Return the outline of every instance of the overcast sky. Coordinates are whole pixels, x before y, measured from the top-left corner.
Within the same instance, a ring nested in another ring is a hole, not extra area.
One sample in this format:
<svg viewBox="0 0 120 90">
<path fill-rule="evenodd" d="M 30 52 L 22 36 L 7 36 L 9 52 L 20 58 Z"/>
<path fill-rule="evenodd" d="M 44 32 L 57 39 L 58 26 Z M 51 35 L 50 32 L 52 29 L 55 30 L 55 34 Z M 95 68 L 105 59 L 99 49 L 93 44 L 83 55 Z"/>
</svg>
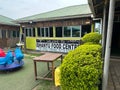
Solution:
<svg viewBox="0 0 120 90">
<path fill-rule="evenodd" d="M 0 15 L 3 15 L 11 18 L 16 19 L 32 15 L 41 13 L 57 9 L 65 7 L 75 5 L 86 4 L 89 2 L 86 0 L 0 0 Z"/>
</svg>

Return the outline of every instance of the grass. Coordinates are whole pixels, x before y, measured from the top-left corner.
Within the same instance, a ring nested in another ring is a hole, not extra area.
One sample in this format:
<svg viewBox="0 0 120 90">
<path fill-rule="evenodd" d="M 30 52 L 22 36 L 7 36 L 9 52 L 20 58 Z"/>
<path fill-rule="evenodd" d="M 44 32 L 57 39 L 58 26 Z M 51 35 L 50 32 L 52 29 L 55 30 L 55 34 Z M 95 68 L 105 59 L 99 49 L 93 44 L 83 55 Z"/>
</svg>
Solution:
<svg viewBox="0 0 120 90">
<path fill-rule="evenodd" d="M 59 87 L 55 87 L 54 83 L 53 82 L 53 81 L 37 80 L 35 80 L 34 75 L 34 69 L 32 57 L 28 56 L 25 56 L 24 61 L 25 64 L 24 65 L 22 68 L 16 70 L 6 71 L 0 71 L 0 90 L 34 90 L 32 89 L 37 90 L 60 90 L 60 88 Z M 47 64 L 45 63 L 37 63 L 38 73 L 39 75 L 43 75 L 47 70 Z M 55 62 L 57 66 L 59 63 L 60 65 L 60 60 L 59 60 Z M 42 72 L 39 71 L 42 70 Z"/>
</svg>

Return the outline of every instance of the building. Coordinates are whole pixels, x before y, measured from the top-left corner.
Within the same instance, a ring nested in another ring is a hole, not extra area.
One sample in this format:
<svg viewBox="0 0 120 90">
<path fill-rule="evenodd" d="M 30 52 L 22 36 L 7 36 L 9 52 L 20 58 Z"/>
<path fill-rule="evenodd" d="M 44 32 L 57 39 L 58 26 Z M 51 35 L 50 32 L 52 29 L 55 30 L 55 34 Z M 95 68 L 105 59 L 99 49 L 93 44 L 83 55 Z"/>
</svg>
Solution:
<svg viewBox="0 0 120 90">
<path fill-rule="evenodd" d="M 120 29 L 119 31 L 120 25 L 120 0 L 88 0 L 90 7 L 95 18 L 99 18 L 102 19 L 103 23 L 102 32 L 102 40 L 103 52 L 104 66 L 103 77 L 103 81 L 102 90 L 107 90 L 108 80 L 109 65 L 111 52 L 114 53 L 118 53 L 116 54 L 120 55 Z"/>
<path fill-rule="evenodd" d="M 0 48 L 11 47 L 13 47 L 17 45 L 15 44 L 19 42 L 19 33 L 20 29 L 19 31 L 19 25 L 12 22 L 13 20 L 13 19 L 0 15 Z"/>
<path fill-rule="evenodd" d="M 25 45 L 26 49 L 29 49 L 43 51 L 60 52 L 67 52 L 70 50 L 72 50 L 78 46 L 81 42 L 80 40 L 83 35 L 87 33 L 91 32 L 92 28 L 92 20 L 91 15 L 92 17 L 91 9 L 90 11 L 89 5 L 85 4 L 83 5 L 81 5 L 71 6 L 63 8 L 48 12 L 35 15 L 15 20 L 16 22 L 20 24 L 21 34 L 24 34 L 25 38 Z"/>
</svg>

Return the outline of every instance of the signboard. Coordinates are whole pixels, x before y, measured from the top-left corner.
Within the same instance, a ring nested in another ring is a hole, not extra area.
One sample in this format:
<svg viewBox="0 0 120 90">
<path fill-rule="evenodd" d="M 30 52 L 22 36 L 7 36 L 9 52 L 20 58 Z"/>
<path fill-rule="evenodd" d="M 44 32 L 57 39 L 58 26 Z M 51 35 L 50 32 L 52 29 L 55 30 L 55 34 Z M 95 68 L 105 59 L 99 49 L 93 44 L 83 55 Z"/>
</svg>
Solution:
<svg viewBox="0 0 120 90">
<path fill-rule="evenodd" d="M 37 39 L 36 42 L 36 50 L 45 51 L 49 51 L 58 52 L 62 52 L 67 53 L 68 51 L 73 50 L 79 45 L 80 45 L 80 40 L 41 40 Z"/>
</svg>

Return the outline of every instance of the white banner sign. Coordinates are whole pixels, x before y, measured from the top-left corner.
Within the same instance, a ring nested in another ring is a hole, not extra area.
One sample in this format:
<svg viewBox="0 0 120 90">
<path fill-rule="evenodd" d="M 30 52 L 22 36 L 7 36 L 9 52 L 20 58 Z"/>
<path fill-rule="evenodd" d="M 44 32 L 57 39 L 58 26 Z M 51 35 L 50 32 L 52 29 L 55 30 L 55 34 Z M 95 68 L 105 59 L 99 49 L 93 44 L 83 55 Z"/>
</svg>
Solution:
<svg viewBox="0 0 120 90">
<path fill-rule="evenodd" d="M 36 50 L 44 51 L 48 51 L 59 52 L 65 52 L 65 53 L 71 50 L 74 50 L 79 44 L 80 46 L 80 40 L 41 40 L 37 39 L 36 42 Z"/>
</svg>

